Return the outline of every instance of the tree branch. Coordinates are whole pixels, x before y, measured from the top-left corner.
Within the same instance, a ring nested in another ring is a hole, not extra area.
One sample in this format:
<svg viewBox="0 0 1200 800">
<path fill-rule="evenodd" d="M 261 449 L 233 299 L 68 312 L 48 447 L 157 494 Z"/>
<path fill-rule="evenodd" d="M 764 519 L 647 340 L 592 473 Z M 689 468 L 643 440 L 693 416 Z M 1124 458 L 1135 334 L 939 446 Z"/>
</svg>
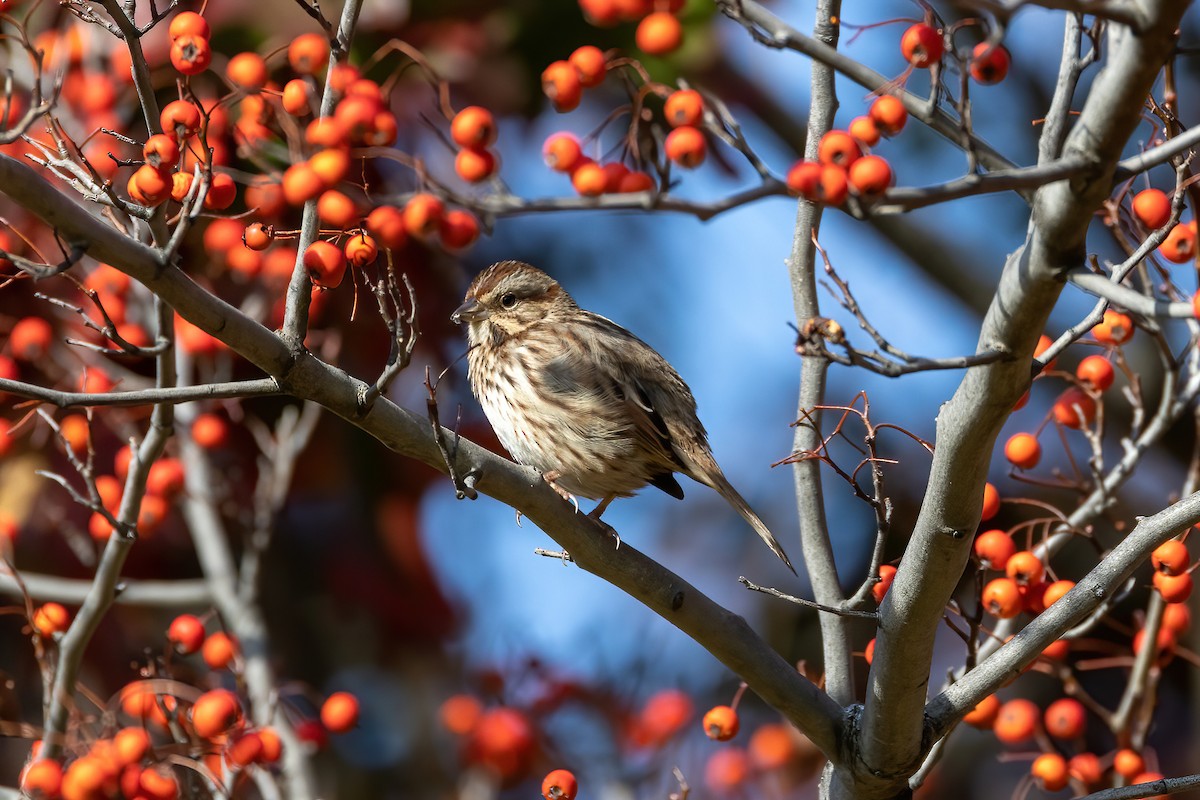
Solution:
<svg viewBox="0 0 1200 800">
<path fill-rule="evenodd" d="M 89 393 L 61 391 L 19 381 L 0 378 L 0 391 L 49 403 L 59 408 L 84 407 L 132 407 L 166 403 L 175 404 L 214 399 L 235 399 L 276 395 L 280 392 L 277 382 L 272 378 L 267 378 L 223 383 L 168 387 L 123 392 Z"/>
</svg>

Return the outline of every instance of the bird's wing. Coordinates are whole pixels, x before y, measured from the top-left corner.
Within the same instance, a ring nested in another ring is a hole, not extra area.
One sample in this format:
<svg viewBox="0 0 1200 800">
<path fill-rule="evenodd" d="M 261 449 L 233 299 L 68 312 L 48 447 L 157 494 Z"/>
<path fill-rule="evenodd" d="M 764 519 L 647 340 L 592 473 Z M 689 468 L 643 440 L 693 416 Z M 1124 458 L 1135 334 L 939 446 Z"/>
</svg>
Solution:
<svg viewBox="0 0 1200 800">
<path fill-rule="evenodd" d="M 625 329 L 601 316 L 584 311 L 586 323 L 598 335 L 581 337 L 570 342 L 564 357 L 550 369 L 557 376 L 548 383 L 557 383 L 564 388 L 572 384 L 582 390 L 611 400 L 615 411 L 646 454 L 664 467 L 663 481 L 650 481 L 673 496 L 682 497 L 682 490 L 668 473 L 689 470 L 680 455 L 689 449 L 680 439 L 679 431 L 666 420 L 692 420 L 703 442 L 704 431 L 696 417 L 695 402 L 687 386 L 667 361 L 647 344 Z"/>
</svg>

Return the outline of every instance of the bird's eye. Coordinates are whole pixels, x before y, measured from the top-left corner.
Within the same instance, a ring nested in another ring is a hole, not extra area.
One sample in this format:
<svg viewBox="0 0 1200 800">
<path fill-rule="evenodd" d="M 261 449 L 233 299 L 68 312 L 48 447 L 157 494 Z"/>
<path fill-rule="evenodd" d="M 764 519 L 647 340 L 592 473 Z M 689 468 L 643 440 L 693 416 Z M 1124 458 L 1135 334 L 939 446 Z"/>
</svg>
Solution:
<svg viewBox="0 0 1200 800">
<path fill-rule="evenodd" d="M 517 297 L 512 293 L 506 293 L 501 297 L 500 302 L 505 309 L 512 309 L 517 303 Z"/>
</svg>

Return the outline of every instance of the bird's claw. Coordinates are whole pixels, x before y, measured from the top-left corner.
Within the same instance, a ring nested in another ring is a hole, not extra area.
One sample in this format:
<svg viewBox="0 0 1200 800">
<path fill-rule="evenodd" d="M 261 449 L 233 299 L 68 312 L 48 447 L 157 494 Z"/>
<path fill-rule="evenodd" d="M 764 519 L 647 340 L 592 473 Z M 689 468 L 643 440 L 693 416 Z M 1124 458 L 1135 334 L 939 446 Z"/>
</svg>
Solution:
<svg viewBox="0 0 1200 800">
<path fill-rule="evenodd" d="M 573 504 L 576 513 L 580 512 L 579 502 L 576 496 L 559 486 L 556 482 L 561 473 L 557 470 L 553 470 L 542 474 L 542 476 L 545 481 L 559 496 Z"/>
</svg>

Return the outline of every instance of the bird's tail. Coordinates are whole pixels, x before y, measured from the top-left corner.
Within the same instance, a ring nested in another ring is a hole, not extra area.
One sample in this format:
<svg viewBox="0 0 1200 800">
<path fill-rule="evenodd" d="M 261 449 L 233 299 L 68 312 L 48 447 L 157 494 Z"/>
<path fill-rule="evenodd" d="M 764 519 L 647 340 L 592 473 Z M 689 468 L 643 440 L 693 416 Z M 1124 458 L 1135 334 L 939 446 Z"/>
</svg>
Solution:
<svg viewBox="0 0 1200 800">
<path fill-rule="evenodd" d="M 715 473 L 708 476 L 709 480 L 705 481 L 728 501 L 749 524 L 772 551 L 788 568 L 795 576 L 796 572 L 789 558 L 776 538 L 762 520 L 718 468 Z"/>
</svg>

